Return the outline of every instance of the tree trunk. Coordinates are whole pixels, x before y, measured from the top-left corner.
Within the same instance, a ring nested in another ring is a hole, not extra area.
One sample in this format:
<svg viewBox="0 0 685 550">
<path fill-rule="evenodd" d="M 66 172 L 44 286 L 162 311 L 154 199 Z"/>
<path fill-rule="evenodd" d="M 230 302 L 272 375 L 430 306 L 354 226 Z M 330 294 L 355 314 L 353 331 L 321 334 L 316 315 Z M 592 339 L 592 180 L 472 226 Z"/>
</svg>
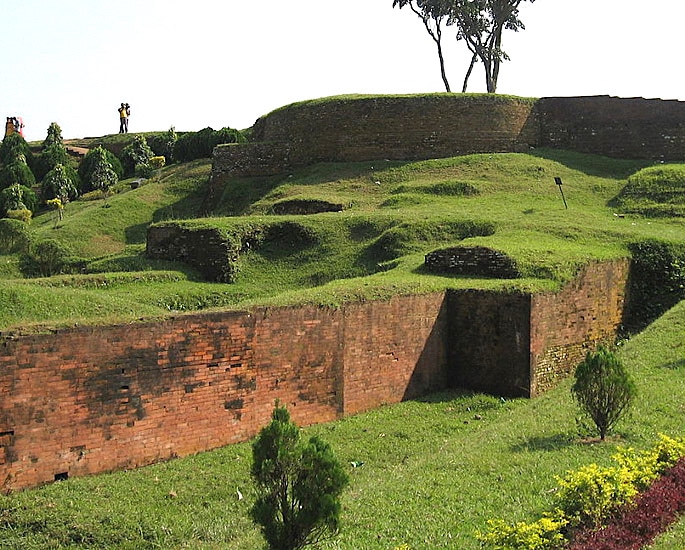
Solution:
<svg viewBox="0 0 685 550">
<path fill-rule="evenodd" d="M 462 93 L 466 93 L 468 81 L 472 72 L 474 66 L 476 61 L 477 61 L 477 55 L 474 53 L 471 60 L 469 67 L 467 71 L 463 82 Z"/>
<path fill-rule="evenodd" d="M 436 41 L 438 50 L 438 54 L 440 63 L 441 76 L 447 92 L 451 92 L 450 86 L 446 75 L 444 59 L 441 44 L 441 40 Z"/>
</svg>

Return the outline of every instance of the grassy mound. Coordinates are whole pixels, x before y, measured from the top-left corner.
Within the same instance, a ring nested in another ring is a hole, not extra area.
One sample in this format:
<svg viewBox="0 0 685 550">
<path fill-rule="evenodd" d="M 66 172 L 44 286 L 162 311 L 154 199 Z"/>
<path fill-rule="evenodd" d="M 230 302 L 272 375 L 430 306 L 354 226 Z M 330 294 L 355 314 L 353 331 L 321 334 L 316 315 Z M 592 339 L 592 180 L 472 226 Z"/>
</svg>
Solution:
<svg viewBox="0 0 685 550">
<path fill-rule="evenodd" d="M 132 320 L 200 309 L 305 303 L 334 306 L 348 300 L 365 300 L 405 293 L 441 291 L 447 288 L 517 289 L 527 291 L 554 289 L 571 279 L 587 262 L 631 256 L 635 243 L 650 241 L 684 244 L 681 219 L 662 217 L 648 222 L 639 217 L 618 217 L 608 202 L 623 190 L 626 179 L 648 167 L 645 161 L 627 161 L 560 151 L 540 150 L 530 154 L 484 154 L 415 162 L 383 161 L 356 163 L 322 163 L 281 176 L 230 180 L 211 217 L 196 219 L 212 171 L 210 160 L 167 166 L 155 177 L 134 188 L 124 180 L 105 204 L 96 197 L 67 204 L 64 220 L 56 224 L 53 213 L 47 211 L 36 217 L 28 228 L 29 243 L 53 241 L 59 244 L 51 249 L 65 251 L 58 299 L 52 286 L 23 276 L 24 260 L 21 251 L 0 255 L 0 285 L 8 299 L 0 307 L 0 328 Z M 154 260 L 144 254 L 149 225 L 177 227 L 189 231 L 211 231 L 226 238 L 226 254 L 215 261 L 225 262 L 231 285 L 203 277 L 201 268 L 179 255 Z M 424 266 L 425 256 L 433 251 L 455 247 L 495 250 L 510 258 L 518 276 L 513 280 L 476 275 L 431 274 Z M 281 205 L 342 205 L 342 211 L 273 215 Z M 565 208 L 553 179 L 558 176 L 564 180 Z M 148 272 L 176 273 L 174 277 L 149 280 Z M 78 283 L 96 273 L 103 284 Z M 133 275 L 118 279 L 118 271 Z"/>
<path fill-rule="evenodd" d="M 649 217 L 685 217 L 685 164 L 669 164 L 644 168 L 628 178 L 627 184 L 612 203 L 623 212 L 633 214 L 638 214 Z"/>
</svg>

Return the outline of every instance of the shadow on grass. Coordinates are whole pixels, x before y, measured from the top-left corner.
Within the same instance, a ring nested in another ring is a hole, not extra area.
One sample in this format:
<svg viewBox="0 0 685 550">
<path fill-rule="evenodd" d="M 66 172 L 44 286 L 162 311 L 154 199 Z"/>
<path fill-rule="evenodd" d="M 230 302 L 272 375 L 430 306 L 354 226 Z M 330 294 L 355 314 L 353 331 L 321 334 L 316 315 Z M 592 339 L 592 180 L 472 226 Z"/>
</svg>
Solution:
<svg viewBox="0 0 685 550">
<path fill-rule="evenodd" d="M 520 443 L 511 446 L 510 449 L 513 452 L 518 453 L 530 451 L 553 451 L 565 448 L 573 445 L 576 438 L 569 434 L 560 433 L 555 435 L 547 436 L 531 437 Z"/>
<path fill-rule="evenodd" d="M 456 388 L 458 389 L 450 389 L 436 392 L 413 398 L 413 401 L 424 403 L 432 403 L 436 404 L 443 403 L 449 403 L 460 399 L 469 398 L 477 395 L 476 392 L 466 389 Z"/>
<path fill-rule="evenodd" d="M 557 162 L 569 168 L 583 173 L 590 176 L 603 177 L 609 177 L 625 179 L 642 168 L 655 164 L 651 161 L 642 159 L 638 160 L 625 160 L 563 150 L 543 148 L 530 150 L 529 155 Z"/>
<path fill-rule="evenodd" d="M 685 367 L 685 358 L 667 363 L 661 366 L 663 368 L 674 370 L 678 370 Z"/>
</svg>

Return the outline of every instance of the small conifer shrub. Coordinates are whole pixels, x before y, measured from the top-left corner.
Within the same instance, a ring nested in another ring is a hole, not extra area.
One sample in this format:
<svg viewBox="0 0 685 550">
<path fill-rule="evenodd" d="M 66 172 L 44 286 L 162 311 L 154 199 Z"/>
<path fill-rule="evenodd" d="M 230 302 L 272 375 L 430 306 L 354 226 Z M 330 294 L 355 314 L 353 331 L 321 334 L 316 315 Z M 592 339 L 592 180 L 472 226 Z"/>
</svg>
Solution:
<svg viewBox="0 0 685 550">
<path fill-rule="evenodd" d="M 580 408 L 582 413 L 589 417 L 595 426 L 602 441 L 605 437 L 631 406 L 636 394 L 636 387 L 629 374 L 616 354 L 604 347 L 600 347 L 596 352 L 589 352 L 583 362 L 578 365 L 575 372 L 575 381 L 572 387 L 572 393 Z"/>
<path fill-rule="evenodd" d="M 272 414 L 272 421 L 261 430 L 252 447 L 253 459 L 251 474 L 257 488 L 257 498 L 250 512 L 253 520 L 260 528 L 271 550 L 299 550 L 337 532 L 339 528 L 341 506 L 338 498 L 350 480 L 328 444 L 315 436 L 305 444 L 301 443 L 299 428 L 291 420 L 286 408 L 277 404 Z"/>
</svg>

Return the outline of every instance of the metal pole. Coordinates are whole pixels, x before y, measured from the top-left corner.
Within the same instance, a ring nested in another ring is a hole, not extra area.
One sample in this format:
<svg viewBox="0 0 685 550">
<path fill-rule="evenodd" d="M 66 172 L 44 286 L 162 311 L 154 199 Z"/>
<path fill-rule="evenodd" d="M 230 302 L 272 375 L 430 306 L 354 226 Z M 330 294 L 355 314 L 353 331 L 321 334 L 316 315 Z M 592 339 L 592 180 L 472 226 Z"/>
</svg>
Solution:
<svg viewBox="0 0 685 550">
<path fill-rule="evenodd" d="M 560 177 L 555 177 L 555 182 L 558 186 L 565 208 L 568 209 L 567 202 L 566 202 L 562 187 L 562 181 Z"/>
</svg>

